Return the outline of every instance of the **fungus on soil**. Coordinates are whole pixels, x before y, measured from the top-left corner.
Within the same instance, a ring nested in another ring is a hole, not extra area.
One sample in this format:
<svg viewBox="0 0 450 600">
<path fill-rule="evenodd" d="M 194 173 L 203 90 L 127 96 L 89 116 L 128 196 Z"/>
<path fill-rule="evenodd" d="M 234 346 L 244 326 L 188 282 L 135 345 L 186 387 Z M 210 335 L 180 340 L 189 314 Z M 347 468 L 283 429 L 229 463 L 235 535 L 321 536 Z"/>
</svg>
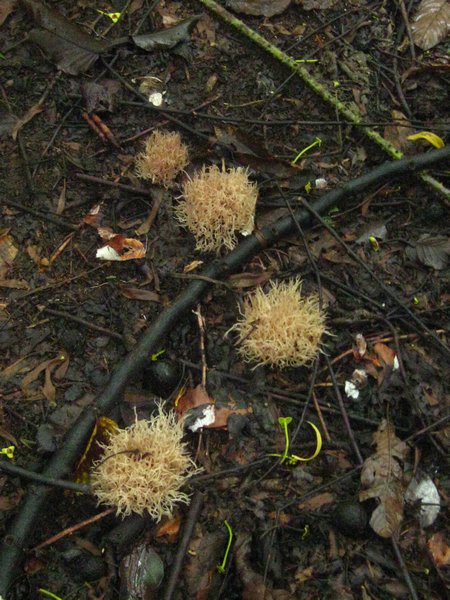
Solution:
<svg viewBox="0 0 450 600">
<path fill-rule="evenodd" d="M 188 148 L 182 143 L 180 135 L 176 132 L 166 132 L 155 130 L 146 141 L 145 151 L 140 154 L 136 157 L 136 172 L 139 177 L 150 180 L 156 184 L 168 187 L 178 174 L 181 171 L 186 167 L 189 162 Z"/>
<path fill-rule="evenodd" d="M 107 444 L 101 444 L 105 454 L 94 466 L 91 479 L 93 490 L 100 503 L 115 507 L 117 515 L 125 516 L 135 513 L 141 515 L 146 512 L 158 522 L 164 516 L 171 516 L 176 503 L 189 503 L 189 496 L 180 490 L 190 476 L 200 471 L 188 455 L 186 444 L 182 442 L 183 426 L 181 421 L 177 421 L 174 413 L 165 414 L 160 404 L 157 414 L 147 420 L 138 420 L 128 428 L 119 430 L 113 434 Z"/>
<path fill-rule="evenodd" d="M 196 249 L 200 251 L 214 251 L 218 253 L 222 248 L 233 249 L 237 243 L 237 232 L 248 235 L 254 230 L 254 217 L 258 191 L 256 184 L 249 181 L 248 170 L 241 167 L 226 170 L 224 164 L 221 171 L 215 164 L 208 168 L 205 166 L 184 184 L 182 197 L 178 205 L 175 209 L 175 213 L 180 223 L 188 229 L 194 236 L 196 240 Z"/>
<path fill-rule="evenodd" d="M 257 366 L 266 365 L 283 368 L 306 365 L 312 362 L 319 352 L 321 338 L 326 331 L 325 322 L 325 313 L 320 309 L 318 297 L 314 295 L 301 296 L 301 280 L 297 279 L 287 282 L 273 282 L 270 289 L 267 293 L 259 286 L 252 296 L 245 298 L 240 320 L 229 330 L 238 332 L 239 352 L 245 360 L 255 362 Z"/>
</svg>

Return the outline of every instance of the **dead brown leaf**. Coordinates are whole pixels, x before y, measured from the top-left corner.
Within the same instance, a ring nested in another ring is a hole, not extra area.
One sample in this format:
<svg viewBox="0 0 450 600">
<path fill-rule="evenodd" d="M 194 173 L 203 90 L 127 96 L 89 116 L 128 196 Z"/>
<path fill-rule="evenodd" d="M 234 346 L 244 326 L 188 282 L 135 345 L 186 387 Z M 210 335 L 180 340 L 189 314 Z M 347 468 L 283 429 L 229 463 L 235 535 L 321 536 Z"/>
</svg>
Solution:
<svg viewBox="0 0 450 600">
<path fill-rule="evenodd" d="M 165 520 L 158 526 L 154 535 L 160 542 L 169 544 L 174 543 L 177 541 L 180 530 L 182 520 L 180 512 L 173 517 Z"/>
<path fill-rule="evenodd" d="M 298 505 L 298 509 L 305 510 L 314 511 L 319 509 L 326 505 L 331 504 L 335 502 L 335 496 L 329 492 L 324 492 L 326 493 L 319 494 L 305 501 Z"/>
<path fill-rule="evenodd" d="M 382 420 L 378 430 L 373 437 L 373 443 L 376 447 L 376 452 L 364 462 L 361 474 L 361 484 L 364 489 L 359 494 L 360 501 L 364 501 L 370 498 L 377 498 L 380 504 L 373 513 L 370 522 L 372 528 L 380 537 L 388 538 L 398 532 L 403 516 L 404 492 L 403 462 L 408 452 L 408 446 L 396 437 L 393 425 L 386 420 Z"/>
<path fill-rule="evenodd" d="M 270 17 L 282 13 L 288 7 L 292 0 L 225 0 L 228 7 L 237 12 L 252 15 Z"/>
<path fill-rule="evenodd" d="M 17 0 L 2 0 L 0 3 L 0 26 L 3 24 L 9 15 L 14 9 L 17 2 Z"/>
<path fill-rule="evenodd" d="M 118 287 L 120 292 L 124 297 L 133 300 L 137 300 L 155 302 L 160 302 L 160 295 L 153 291 L 123 285 Z"/>
<path fill-rule="evenodd" d="M 12 137 L 14 141 L 15 141 L 20 130 L 38 114 L 42 112 L 45 108 L 39 103 L 30 108 L 23 117 L 18 119 L 12 131 Z"/>
<path fill-rule="evenodd" d="M 241 289 L 264 285 L 268 281 L 273 277 L 274 271 L 269 269 L 269 270 L 259 273 L 253 273 L 245 272 L 232 275 L 228 278 L 232 287 L 237 289 Z"/>
<path fill-rule="evenodd" d="M 396 355 L 396 352 L 390 348 L 390 347 L 383 343 L 379 342 L 374 344 L 374 350 L 380 360 L 386 365 L 393 366 Z"/>
<path fill-rule="evenodd" d="M 430 553 L 436 566 L 439 567 L 450 566 L 450 548 L 446 540 L 443 532 L 438 532 L 429 539 L 427 543 Z"/>
<path fill-rule="evenodd" d="M 445 39 L 450 30 L 450 3 L 446 0 L 422 0 L 418 8 L 411 27 L 413 40 L 416 45 L 423 50 L 429 50 Z"/>
<path fill-rule="evenodd" d="M 9 229 L 0 231 L 0 278 L 3 279 L 11 266 L 16 256 L 17 256 L 18 250 L 14 244 L 13 239 L 9 234 Z"/>
<path fill-rule="evenodd" d="M 67 360 L 66 355 L 59 355 L 58 357 L 42 362 L 23 378 L 22 383 L 22 390 L 25 396 L 32 396 L 34 392 L 30 388 L 31 384 L 35 382 L 43 371 L 45 372 L 44 384 L 40 391 L 42 392 L 50 404 L 54 404 L 56 397 L 56 390 L 51 378 L 52 371 L 59 365 Z"/>
<path fill-rule="evenodd" d="M 394 146 L 398 150 L 404 153 L 414 152 L 414 143 L 407 139 L 409 135 L 412 135 L 415 131 L 407 118 L 401 111 L 393 110 L 391 114 L 392 124 L 386 126 L 384 132 L 384 138 Z"/>
<path fill-rule="evenodd" d="M 9 280 L 5 279 L 0 279 L 0 287 L 12 289 L 23 289 L 28 290 L 30 286 L 29 285 L 26 281 L 19 280 L 13 279 Z"/>
</svg>

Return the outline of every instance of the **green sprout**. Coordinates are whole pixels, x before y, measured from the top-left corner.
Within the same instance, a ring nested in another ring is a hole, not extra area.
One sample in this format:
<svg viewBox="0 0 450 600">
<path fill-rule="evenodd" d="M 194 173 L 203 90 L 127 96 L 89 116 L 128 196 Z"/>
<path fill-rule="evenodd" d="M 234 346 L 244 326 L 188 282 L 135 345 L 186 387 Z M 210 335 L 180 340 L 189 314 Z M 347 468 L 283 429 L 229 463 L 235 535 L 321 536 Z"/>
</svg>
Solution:
<svg viewBox="0 0 450 600">
<path fill-rule="evenodd" d="M 280 464 L 283 464 L 287 460 L 289 465 L 295 465 L 298 461 L 305 462 L 310 461 L 317 457 L 321 450 L 322 446 L 322 437 L 320 431 L 314 423 L 307 421 L 307 422 L 314 430 L 316 437 L 316 448 L 312 456 L 305 458 L 293 454 L 289 454 L 289 448 L 290 442 L 289 437 L 288 426 L 292 421 L 292 417 L 279 417 L 278 421 L 283 431 L 285 438 L 285 448 L 283 454 L 269 454 L 269 456 L 280 458 Z"/>
<path fill-rule="evenodd" d="M 378 242 L 375 236 L 371 235 L 368 239 L 374 251 L 377 252 L 380 250 L 380 247 Z"/>
<path fill-rule="evenodd" d="M 164 354 L 167 351 L 164 349 L 161 350 L 151 355 L 151 361 L 154 362 L 158 360 L 160 356 Z"/>
<path fill-rule="evenodd" d="M 227 545 L 222 562 L 221 564 L 217 566 L 217 569 L 219 573 L 223 574 L 225 571 L 225 569 L 233 538 L 233 532 L 231 527 L 227 520 L 224 520 L 224 524 L 228 531 L 228 541 Z"/>
<path fill-rule="evenodd" d="M 315 141 L 300 151 L 291 163 L 291 165 L 295 165 L 300 158 L 307 152 L 311 149 L 316 146 L 321 146 L 322 142 L 322 140 L 318 137 L 316 137 Z"/>
<path fill-rule="evenodd" d="M 7 458 L 12 459 L 14 456 L 15 446 L 8 446 L 10 447 L 5 447 L 0 449 L 0 455 L 4 454 L 5 456 L 6 454 Z"/>
<path fill-rule="evenodd" d="M 40 587 L 38 591 L 43 595 L 53 599 L 54 600 L 62 600 L 60 597 L 45 589 L 41 588 Z"/>
</svg>

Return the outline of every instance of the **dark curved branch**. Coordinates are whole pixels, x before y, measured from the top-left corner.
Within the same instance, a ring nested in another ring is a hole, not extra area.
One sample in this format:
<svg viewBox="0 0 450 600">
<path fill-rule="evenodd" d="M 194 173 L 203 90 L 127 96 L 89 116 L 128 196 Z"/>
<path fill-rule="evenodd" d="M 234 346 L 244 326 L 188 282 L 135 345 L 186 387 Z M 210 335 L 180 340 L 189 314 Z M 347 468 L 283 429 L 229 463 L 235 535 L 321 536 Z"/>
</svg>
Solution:
<svg viewBox="0 0 450 600">
<path fill-rule="evenodd" d="M 144 333 L 135 347 L 117 368 L 104 390 L 98 397 L 95 404 L 84 411 L 67 435 L 63 447 L 58 450 L 50 461 L 43 475 L 55 479 L 67 478 L 85 446 L 98 414 L 108 414 L 121 397 L 127 383 L 142 367 L 150 354 L 157 350 L 162 339 L 198 301 L 211 284 L 205 279 L 191 282 L 172 305 L 161 313 Z M 0 595 L 6 596 L 28 547 L 32 544 L 32 537 L 41 512 L 44 508 L 52 489 L 46 486 L 30 485 L 25 500 L 0 548 Z M 325 194 L 314 205 L 315 210 L 322 214 L 344 199 L 350 197 L 372 185 L 400 175 L 425 169 L 432 165 L 450 158 L 450 146 L 440 150 L 434 150 L 415 157 L 383 164 L 369 173 Z M 222 259 L 216 259 L 202 271 L 201 276 L 211 279 L 221 279 L 236 271 L 256 253 L 294 231 L 295 225 L 292 217 L 285 217 L 266 227 L 245 239 L 237 248 Z M 300 209 L 294 214 L 304 227 L 311 223 L 311 215 L 304 209 Z"/>
</svg>

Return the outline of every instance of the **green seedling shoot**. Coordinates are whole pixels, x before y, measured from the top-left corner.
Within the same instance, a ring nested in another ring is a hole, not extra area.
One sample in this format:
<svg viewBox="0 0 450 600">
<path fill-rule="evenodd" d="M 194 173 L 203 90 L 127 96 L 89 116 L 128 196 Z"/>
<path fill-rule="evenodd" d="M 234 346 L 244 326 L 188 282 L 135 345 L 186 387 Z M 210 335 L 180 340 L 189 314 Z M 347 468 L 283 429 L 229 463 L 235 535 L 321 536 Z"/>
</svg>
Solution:
<svg viewBox="0 0 450 600">
<path fill-rule="evenodd" d="M 314 423 L 307 421 L 307 422 L 314 430 L 316 437 L 316 448 L 314 452 L 310 457 L 304 458 L 293 454 L 289 454 L 289 448 L 290 442 L 289 437 L 288 426 L 292 421 L 292 417 L 279 417 L 278 422 L 283 431 L 285 438 L 285 448 L 283 454 L 270 454 L 268 455 L 280 458 L 280 464 L 284 463 L 287 459 L 289 465 L 295 465 L 298 461 L 307 462 L 317 457 L 321 450 L 322 446 L 322 437 L 320 431 Z"/>
<path fill-rule="evenodd" d="M 221 564 L 217 566 L 217 569 L 219 573 L 223 574 L 225 571 L 226 566 L 233 538 L 233 532 L 231 527 L 227 520 L 224 520 L 224 524 L 227 529 L 228 533 L 228 541 L 227 545 L 222 562 Z"/>
<path fill-rule="evenodd" d="M 8 446 L 10 447 L 5 447 L 1 449 L 0 450 L 0 455 L 6 455 L 7 458 L 12 459 L 13 459 L 14 456 L 15 446 Z"/>
<path fill-rule="evenodd" d="M 151 355 L 151 361 L 154 362 L 158 360 L 166 351 L 167 350 L 163 349 Z"/>
<path fill-rule="evenodd" d="M 54 600 L 62 600 L 60 597 L 45 589 L 41 588 L 38 589 L 40 590 L 38 590 L 41 594 Z"/>
<path fill-rule="evenodd" d="M 307 152 L 313 148 L 313 147 L 317 146 L 321 147 L 322 141 L 319 137 L 316 137 L 315 141 L 300 151 L 291 163 L 291 165 L 295 165 L 302 156 Z"/>
<path fill-rule="evenodd" d="M 111 21 L 115 24 L 119 21 L 121 17 L 121 13 L 119 12 L 105 12 L 101 10 L 97 9 L 97 12 L 104 16 L 105 16 L 111 19 Z"/>
<path fill-rule="evenodd" d="M 368 238 L 372 248 L 375 252 L 378 252 L 380 249 L 380 247 L 376 237 L 371 235 L 369 238 Z"/>
</svg>

